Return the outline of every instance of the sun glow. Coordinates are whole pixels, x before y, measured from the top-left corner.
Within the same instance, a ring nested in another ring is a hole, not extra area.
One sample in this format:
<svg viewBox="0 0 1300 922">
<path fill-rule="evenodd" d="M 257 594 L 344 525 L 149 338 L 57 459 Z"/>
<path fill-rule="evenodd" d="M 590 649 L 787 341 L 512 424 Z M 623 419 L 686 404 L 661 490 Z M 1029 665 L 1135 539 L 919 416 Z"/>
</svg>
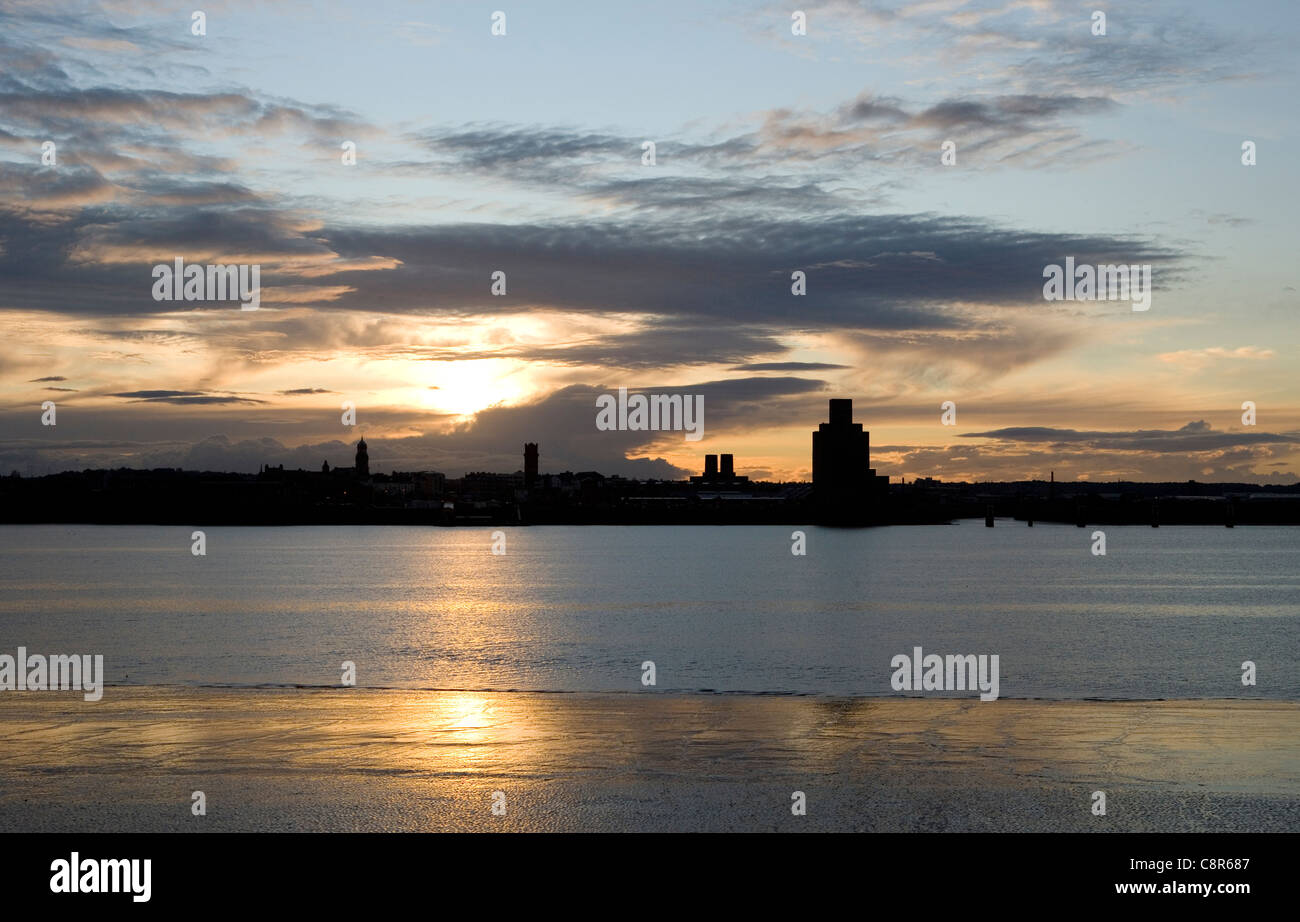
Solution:
<svg viewBox="0 0 1300 922">
<path fill-rule="evenodd" d="M 471 695 L 455 695 L 445 702 L 443 711 L 440 716 L 445 728 L 455 730 L 484 730 L 493 724 L 490 716 L 491 708 L 489 701 L 483 698 Z"/>
<path fill-rule="evenodd" d="M 515 402 L 527 393 L 524 380 L 515 374 L 521 369 L 519 363 L 496 359 L 457 361 L 436 364 L 430 380 L 427 400 L 430 407 L 441 412 L 459 415 L 470 415 L 496 404 Z"/>
</svg>

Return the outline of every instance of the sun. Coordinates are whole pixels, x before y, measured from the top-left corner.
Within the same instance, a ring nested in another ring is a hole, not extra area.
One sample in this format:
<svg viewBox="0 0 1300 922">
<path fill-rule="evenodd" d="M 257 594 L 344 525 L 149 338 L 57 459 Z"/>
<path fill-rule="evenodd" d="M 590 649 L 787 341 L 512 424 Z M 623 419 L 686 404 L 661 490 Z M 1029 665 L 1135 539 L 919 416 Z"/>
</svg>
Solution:
<svg viewBox="0 0 1300 922">
<path fill-rule="evenodd" d="M 515 372 L 519 371 L 517 363 L 499 359 L 438 362 L 430 378 L 425 398 L 429 407 L 443 413 L 466 416 L 471 415 L 495 404 L 512 402 L 521 396 L 524 390 Z"/>
</svg>

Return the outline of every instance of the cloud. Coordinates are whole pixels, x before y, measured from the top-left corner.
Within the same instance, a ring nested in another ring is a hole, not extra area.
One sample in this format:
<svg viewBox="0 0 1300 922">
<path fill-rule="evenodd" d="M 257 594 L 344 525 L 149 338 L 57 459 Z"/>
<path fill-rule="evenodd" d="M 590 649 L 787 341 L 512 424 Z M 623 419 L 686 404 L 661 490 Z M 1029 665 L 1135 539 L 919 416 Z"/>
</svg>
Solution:
<svg viewBox="0 0 1300 922">
<path fill-rule="evenodd" d="M 436 297 L 442 313 L 506 314 L 526 309 L 644 313 L 768 328 L 888 330 L 976 329 L 976 318 L 946 309 L 951 302 L 1016 305 L 1043 311 L 1041 267 L 1071 253 L 1081 262 L 1143 262 L 1162 266 L 1161 278 L 1171 285 L 1183 257 L 1173 249 L 1135 237 L 1038 233 L 968 218 L 924 215 L 842 215 L 810 221 L 724 217 L 677 225 L 607 223 L 548 225 L 462 225 L 398 229 L 324 228 L 317 236 L 345 258 L 380 254 L 398 264 L 390 272 L 337 274 L 332 278 L 355 289 L 336 302 L 345 309 L 399 311 Z M 508 297 L 490 297 L 486 279 L 499 267 L 507 267 Z M 809 270 L 808 297 L 793 298 L 789 289 L 793 269 Z"/>
<path fill-rule="evenodd" d="M 1207 422 L 1200 420 L 1189 423 L 1177 430 L 1089 431 L 1043 427 L 1011 427 L 983 432 L 962 433 L 961 438 L 983 438 L 1016 443 L 1047 443 L 1064 448 L 1084 447 L 1099 451 L 1115 452 L 1132 451 L 1166 453 L 1210 452 L 1245 446 L 1300 443 L 1296 435 L 1255 431 L 1251 428 L 1231 431 L 1214 431 Z"/>
<path fill-rule="evenodd" d="M 752 363 L 733 366 L 732 370 L 743 371 L 814 371 L 844 369 L 852 366 L 829 363 L 813 362 L 774 362 L 770 363 Z"/>
<path fill-rule="evenodd" d="M 164 390 L 140 390 L 128 392 L 116 393 L 107 396 L 132 400 L 137 402 L 164 403 L 178 405 L 216 405 L 247 404 L 252 405 L 263 404 L 268 401 L 231 395 L 214 395 L 188 391 Z"/>
<path fill-rule="evenodd" d="M 664 210 L 708 202 L 711 208 L 776 209 L 805 213 L 810 209 L 843 209 L 872 198 L 853 188 L 851 196 L 829 189 L 846 186 L 846 177 L 861 175 L 865 164 L 915 169 L 919 164 L 934 165 L 939 142 L 956 136 L 964 164 L 1057 166 L 1076 154 L 1090 160 L 1103 153 L 1076 123 L 1118 112 L 1123 106 L 1105 95 L 989 94 L 947 97 L 928 105 L 864 94 L 824 112 L 778 108 L 764 112 L 749 130 L 716 141 L 692 142 L 667 138 L 656 141 L 656 167 L 647 170 L 641 164 L 643 138 L 552 126 L 472 126 L 430 129 L 407 135 L 436 158 L 428 162 L 398 161 L 393 168 L 411 171 L 447 170 L 515 185 L 568 190 L 572 194 L 642 210 Z M 1130 149 L 1125 142 L 1109 144 L 1112 155 Z"/>
<path fill-rule="evenodd" d="M 1272 359 L 1276 356 L 1275 350 L 1252 346 L 1241 346 L 1234 349 L 1216 347 L 1182 350 L 1158 354 L 1157 359 L 1166 363 L 1193 368 L 1201 368 L 1219 361 L 1260 361 Z"/>
<path fill-rule="evenodd" d="M 1220 21 L 1207 22 L 1185 4 L 1155 1 L 1111 17 L 1106 37 L 1092 35 L 1090 13 L 1071 0 L 1036 0 L 976 5 L 940 2 L 880 2 L 861 0 L 810 0 L 804 5 L 810 24 L 807 36 L 778 44 L 796 53 L 808 44 L 828 55 L 845 48 L 876 63 L 904 69 L 919 76 L 911 83 L 920 89 L 978 84 L 1013 93 L 1152 96 L 1185 92 L 1188 88 L 1239 79 L 1265 66 L 1260 62 L 1284 54 L 1284 35 L 1253 35 Z M 770 14 L 784 13 L 788 22 L 788 10 L 773 6 Z"/>
<path fill-rule="evenodd" d="M 643 329 L 631 332 L 589 336 L 578 342 L 554 345 L 513 343 L 488 350 L 447 349 L 429 352 L 424 358 L 434 361 L 465 361 L 508 358 L 564 366 L 600 366 L 606 368 L 661 369 L 679 366 L 726 363 L 757 354 L 785 352 L 787 348 L 770 333 L 711 323 L 651 322 Z"/>
<path fill-rule="evenodd" d="M 970 445 L 954 446 L 872 446 L 873 465 L 894 477 L 914 478 L 928 475 L 946 481 L 988 481 L 1047 480 L 1053 472 L 1058 485 L 1074 480 L 1096 481 L 1179 482 L 1189 481 L 1270 484 L 1294 483 L 1299 479 L 1293 468 L 1294 460 L 1273 446 L 1246 446 L 1220 451 L 1196 452 L 1192 454 L 1136 451 L 1120 453 L 1074 446 L 1068 453 L 1022 445 Z"/>
</svg>

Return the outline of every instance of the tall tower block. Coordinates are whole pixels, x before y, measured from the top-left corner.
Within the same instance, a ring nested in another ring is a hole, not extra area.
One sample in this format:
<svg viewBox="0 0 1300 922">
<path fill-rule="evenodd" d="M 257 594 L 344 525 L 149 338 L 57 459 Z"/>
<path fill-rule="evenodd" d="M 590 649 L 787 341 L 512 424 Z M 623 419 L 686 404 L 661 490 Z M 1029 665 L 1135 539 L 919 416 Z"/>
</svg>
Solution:
<svg viewBox="0 0 1300 922">
<path fill-rule="evenodd" d="M 530 489 L 535 486 L 538 476 L 538 464 L 539 456 L 537 443 L 525 443 L 524 450 L 524 468 L 525 488 Z"/>
</svg>

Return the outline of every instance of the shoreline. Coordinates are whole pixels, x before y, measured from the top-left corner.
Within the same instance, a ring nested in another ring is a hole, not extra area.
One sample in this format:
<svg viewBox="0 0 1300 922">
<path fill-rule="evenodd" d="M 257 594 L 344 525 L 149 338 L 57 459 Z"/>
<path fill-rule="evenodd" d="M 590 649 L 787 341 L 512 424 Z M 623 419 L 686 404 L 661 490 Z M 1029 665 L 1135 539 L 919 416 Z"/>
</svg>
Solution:
<svg viewBox="0 0 1300 922">
<path fill-rule="evenodd" d="M 971 702 L 979 693 L 971 691 L 957 693 L 937 691 L 928 693 L 852 694 L 836 692 L 697 688 L 656 688 L 652 692 L 641 688 L 595 689 L 560 689 L 537 688 L 314 684 L 289 682 L 222 683 L 218 682 L 126 683 L 104 682 L 103 691 L 120 690 L 274 692 L 333 691 L 348 693 L 377 692 L 420 694 L 578 696 L 598 698 L 607 696 L 728 697 L 779 698 L 870 702 L 885 701 L 921 701 Z M 1261 694 L 1236 696 L 1140 697 L 1121 697 L 1088 696 L 1076 697 L 1020 696 L 1000 694 L 995 700 L 1009 702 L 1138 704 L 1168 702 L 1200 703 L 1267 702 L 1300 704 L 1300 699 L 1267 697 Z M 0 694 L 25 694 L 27 690 L 0 690 Z M 53 690 L 55 694 L 74 692 L 67 690 Z M 48 695 L 50 690 L 39 690 L 42 695 Z"/>
<path fill-rule="evenodd" d="M 184 516 L 157 518 L 29 518 L 0 520 L 2 526 L 56 526 L 226 528 L 387 527 L 475 528 L 616 527 L 647 528 L 689 527 L 821 527 L 848 531 L 871 528 L 942 526 L 984 522 L 984 518 L 969 510 L 957 514 L 857 520 L 830 520 L 816 514 L 742 517 L 636 518 L 565 518 L 524 520 L 512 514 L 444 519 L 424 516 L 290 517 L 275 519 L 231 519 L 216 515 L 199 518 Z M 1046 526 L 1073 527 L 1186 527 L 1203 528 L 1300 527 L 1299 517 L 1224 520 L 1205 517 L 1153 522 L 1142 519 L 1109 516 L 1085 517 L 1053 517 L 998 514 L 994 519 L 1005 527 Z"/>
<path fill-rule="evenodd" d="M 0 695 L 0 831 L 901 831 L 1300 831 L 1300 702 L 1259 699 L 1199 699 L 1136 701 L 882 697 L 877 698 L 733 693 L 568 693 L 158 686 L 113 686 L 113 693 L 92 705 L 75 693 L 13 692 Z M 1107 815 L 1094 817 L 1090 808 L 1093 790 L 1106 791 Z M 207 816 L 191 815 L 191 796 L 198 789 L 207 797 Z M 791 795 L 806 792 L 807 816 L 791 815 Z M 491 813 L 495 790 L 507 796 L 506 816 Z"/>
</svg>

